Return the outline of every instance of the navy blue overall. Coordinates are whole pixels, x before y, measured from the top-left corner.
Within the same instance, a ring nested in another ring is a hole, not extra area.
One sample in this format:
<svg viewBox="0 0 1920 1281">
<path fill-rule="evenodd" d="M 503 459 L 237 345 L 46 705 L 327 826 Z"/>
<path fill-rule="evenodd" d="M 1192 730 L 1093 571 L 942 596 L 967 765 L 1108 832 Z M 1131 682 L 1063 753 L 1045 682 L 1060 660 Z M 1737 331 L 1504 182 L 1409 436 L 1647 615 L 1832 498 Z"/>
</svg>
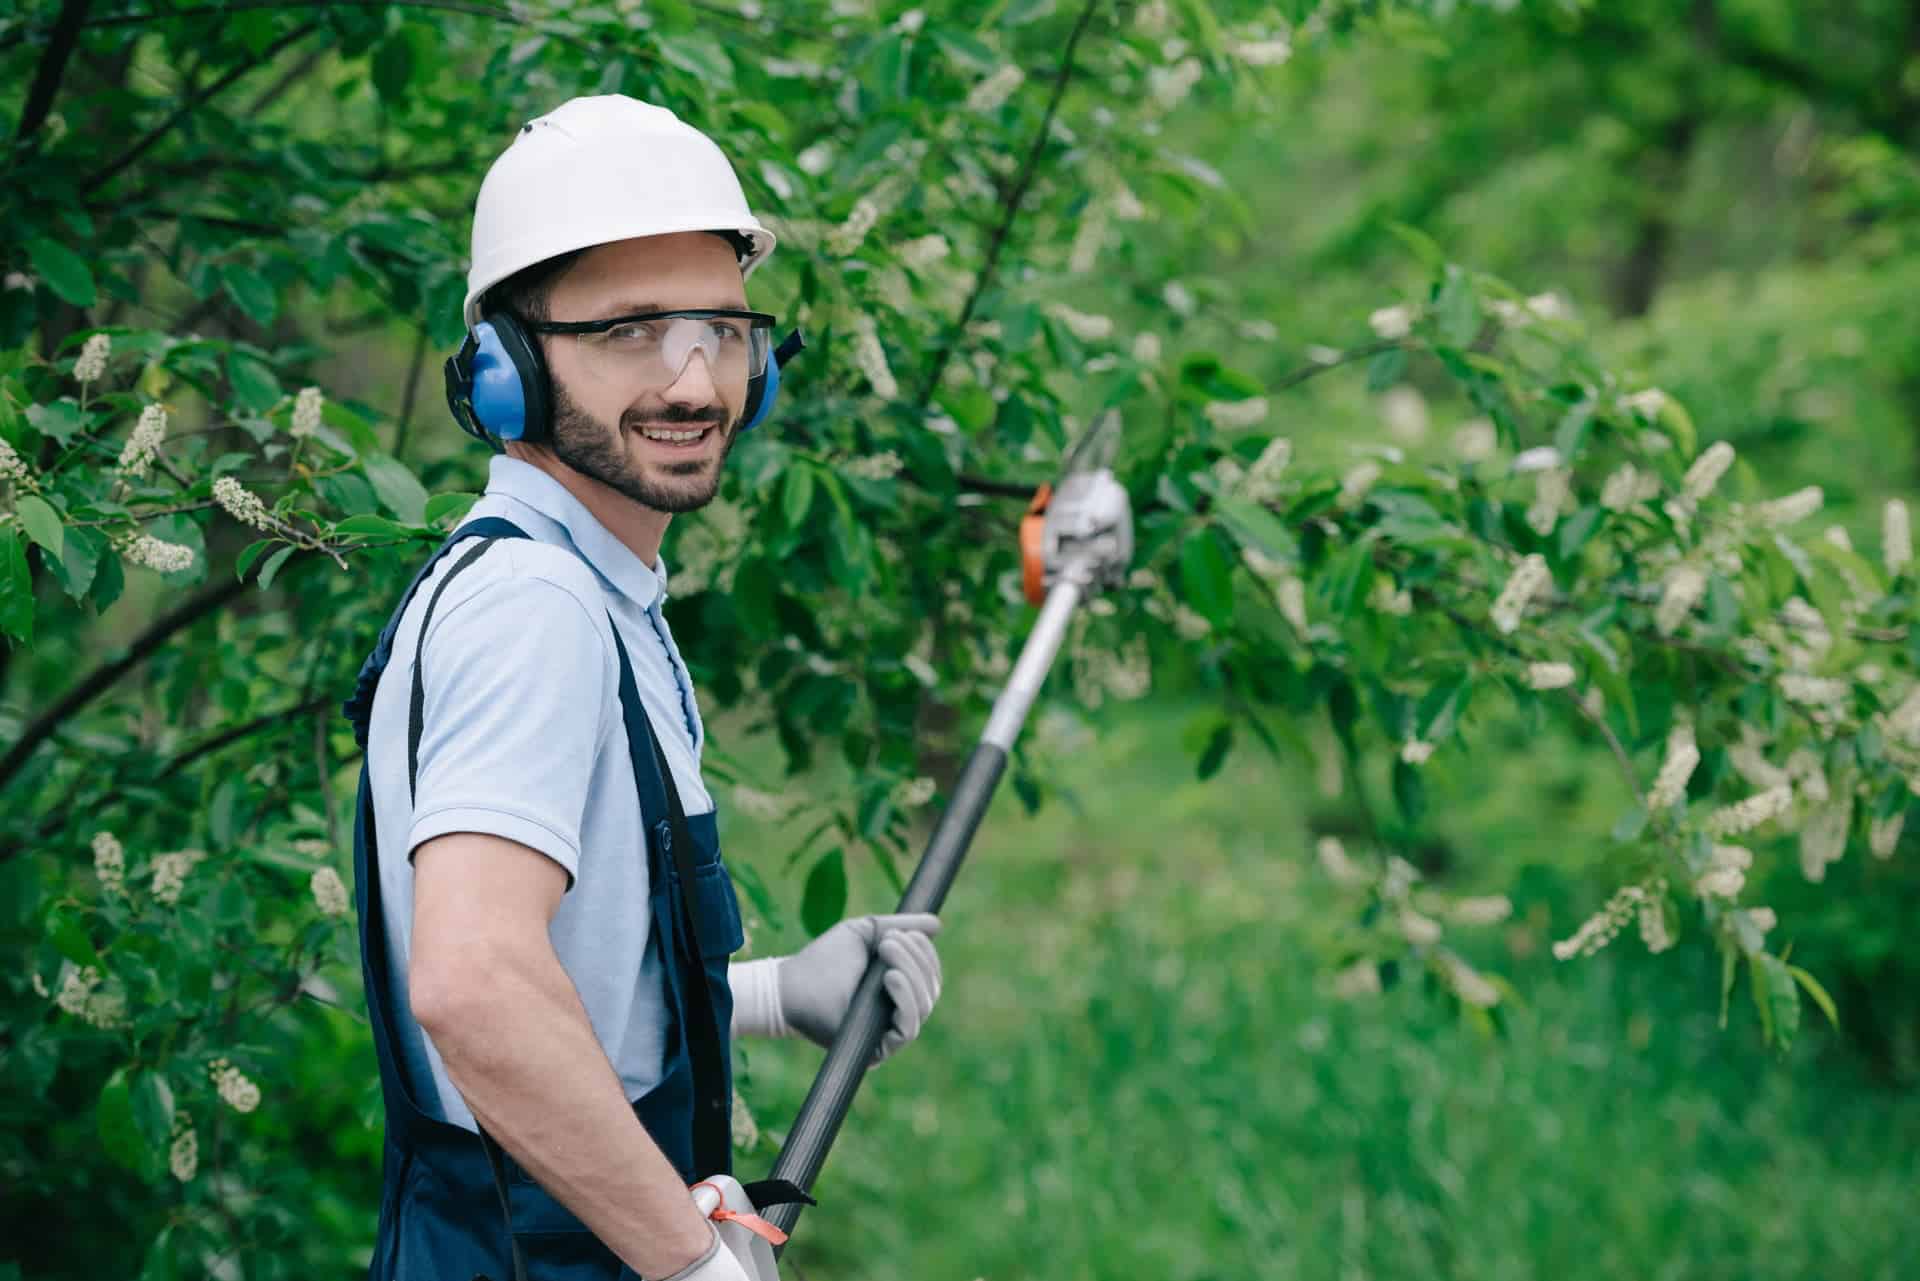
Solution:
<svg viewBox="0 0 1920 1281">
<path fill-rule="evenodd" d="M 467 1281 L 525 1276 L 532 1281 L 617 1281 L 635 1276 L 582 1223 L 488 1139 L 423 1113 L 396 1058 L 397 1033 L 368 769 L 362 764 L 355 832 L 355 872 L 362 966 L 385 1107 L 382 1196 L 377 1241 L 369 1273 L 372 1281 Z M 686 816 L 640 699 L 631 664 L 616 627 L 622 710 L 634 779 L 648 827 L 645 855 L 649 863 L 651 929 L 663 955 L 670 1019 L 665 1076 L 633 1105 L 635 1114 L 686 1182 L 730 1170 L 730 1084 L 728 956 L 744 943 L 737 899 L 721 857 L 713 813 Z M 495 539 L 529 537 L 511 522 L 492 517 L 474 520 L 456 531 L 417 574 L 361 670 L 354 695 L 344 707 L 364 750 L 375 692 L 404 610 L 433 566 L 463 539 L 485 538 L 441 577 L 418 633 L 424 639 L 440 590 Z M 409 783 L 414 782 L 424 706 L 424 684 L 416 651 L 409 719 Z"/>
</svg>

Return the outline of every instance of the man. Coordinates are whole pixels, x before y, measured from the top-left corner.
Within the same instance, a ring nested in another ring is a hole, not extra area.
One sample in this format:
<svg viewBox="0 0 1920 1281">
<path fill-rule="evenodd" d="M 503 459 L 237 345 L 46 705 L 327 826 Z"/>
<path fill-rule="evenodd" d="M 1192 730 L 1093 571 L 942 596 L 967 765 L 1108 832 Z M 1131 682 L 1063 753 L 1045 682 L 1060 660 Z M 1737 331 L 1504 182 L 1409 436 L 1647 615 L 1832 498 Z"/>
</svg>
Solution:
<svg viewBox="0 0 1920 1281">
<path fill-rule="evenodd" d="M 882 959 L 896 1015 L 882 1054 L 915 1037 L 941 986 L 933 916 L 866 917 L 840 924 L 793 956 L 729 966 L 743 933 L 699 765 L 704 735 L 689 673 L 661 612 L 667 573 L 657 554 L 670 519 L 710 502 L 737 434 L 764 416 L 778 385 L 767 316 L 747 310 L 744 278 L 773 249 L 719 148 L 666 110 L 613 95 L 574 100 L 526 126 L 488 172 L 475 208 L 465 347 L 448 365 L 449 399 L 467 429 L 501 443 L 485 494 L 393 614 L 348 709 L 367 748 L 357 845 L 363 957 L 387 1111 L 383 1203 L 372 1277 L 676 1278 L 680 1281 L 741 1281 L 746 1276 L 687 1194 L 690 1182 L 727 1171 L 731 1033 L 802 1034 L 829 1044 L 872 953 Z M 398 679 L 379 679 L 397 654 Z"/>
</svg>

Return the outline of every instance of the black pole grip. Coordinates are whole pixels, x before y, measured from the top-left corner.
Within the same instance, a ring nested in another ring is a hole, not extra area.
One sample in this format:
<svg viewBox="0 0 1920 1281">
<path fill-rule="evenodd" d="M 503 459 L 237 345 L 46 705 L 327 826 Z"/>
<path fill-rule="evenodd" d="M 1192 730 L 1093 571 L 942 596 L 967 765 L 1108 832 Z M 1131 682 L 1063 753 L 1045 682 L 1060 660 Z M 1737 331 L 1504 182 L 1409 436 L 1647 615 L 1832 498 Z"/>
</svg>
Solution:
<svg viewBox="0 0 1920 1281">
<path fill-rule="evenodd" d="M 892 1018 L 892 1005 L 882 986 L 884 965 L 875 957 L 869 963 L 846 1016 L 787 1137 L 770 1177 L 786 1180 L 809 1193 Z M 1007 753 L 995 744 L 983 742 L 975 747 L 956 781 L 950 801 L 939 820 L 897 910 L 902 913 L 937 912 L 945 901 L 1007 763 Z M 763 1217 L 789 1233 L 804 1206 L 794 1202 L 769 1208 Z"/>
</svg>

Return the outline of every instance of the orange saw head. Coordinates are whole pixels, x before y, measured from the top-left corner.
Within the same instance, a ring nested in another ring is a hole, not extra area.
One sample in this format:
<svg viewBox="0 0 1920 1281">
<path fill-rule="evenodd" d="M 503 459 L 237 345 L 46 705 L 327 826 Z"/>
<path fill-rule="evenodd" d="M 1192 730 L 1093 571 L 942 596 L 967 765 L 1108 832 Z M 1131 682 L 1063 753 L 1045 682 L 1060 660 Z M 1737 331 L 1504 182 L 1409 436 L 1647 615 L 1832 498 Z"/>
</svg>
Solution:
<svg viewBox="0 0 1920 1281">
<path fill-rule="evenodd" d="M 1130 501 L 1126 490 L 1115 478 L 1110 467 L 1118 445 L 1119 413 L 1110 410 L 1070 449 L 1065 470 L 1057 486 L 1045 483 L 1038 488 L 1021 522 L 1019 533 L 1024 594 L 1031 604 L 1041 605 L 1049 588 L 1065 577 L 1090 590 L 1112 585 L 1122 580 L 1131 560 L 1133 541 Z"/>
</svg>

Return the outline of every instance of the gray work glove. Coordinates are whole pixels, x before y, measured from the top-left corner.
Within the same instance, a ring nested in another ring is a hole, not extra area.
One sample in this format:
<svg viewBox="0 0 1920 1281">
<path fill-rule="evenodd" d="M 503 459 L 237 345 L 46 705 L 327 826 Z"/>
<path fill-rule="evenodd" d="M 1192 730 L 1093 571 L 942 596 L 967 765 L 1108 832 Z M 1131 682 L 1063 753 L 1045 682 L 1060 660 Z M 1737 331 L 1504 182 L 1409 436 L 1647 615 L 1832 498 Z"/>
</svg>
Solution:
<svg viewBox="0 0 1920 1281">
<path fill-rule="evenodd" d="M 795 954 L 779 959 L 778 990 L 783 1022 L 818 1045 L 830 1047 L 872 954 L 876 953 L 887 967 L 882 983 L 893 1004 L 893 1021 L 872 1061 L 876 1064 L 916 1037 L 941 992 L 941 964 L 931 937 L 940 930 L 939 918 L 931 914 L 900 914 L 856 917 L 839 922 Z"/>
</svg>

